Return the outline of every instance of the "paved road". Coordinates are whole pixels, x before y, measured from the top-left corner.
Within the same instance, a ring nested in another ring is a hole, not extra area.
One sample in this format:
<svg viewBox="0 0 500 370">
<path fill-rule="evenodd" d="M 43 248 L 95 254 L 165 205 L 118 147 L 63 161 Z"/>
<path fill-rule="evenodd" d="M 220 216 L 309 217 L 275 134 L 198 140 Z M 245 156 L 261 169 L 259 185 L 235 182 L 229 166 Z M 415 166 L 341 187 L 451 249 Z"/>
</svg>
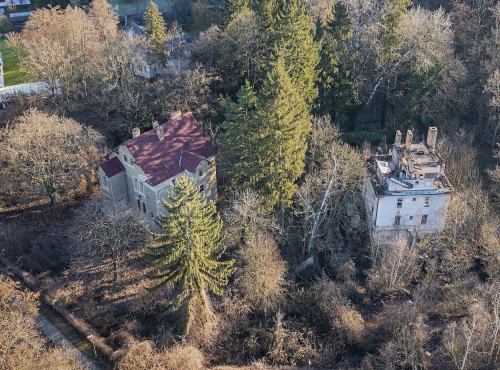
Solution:
<svg viewBox="0 0 500 370">
<path fill-rule="evenodd" d="M 82 353 L 53 325 L 42 315 L 39 313 L 37 317 L 37 321 L 39 324 L 41 331 L 52 340 L 56 344 L 64 347 L 74 355 L 76 359 L 80 361 L 88 370 L 100 370 L 100 368 L 90 361 L 87 356 Z"/>
</svg>

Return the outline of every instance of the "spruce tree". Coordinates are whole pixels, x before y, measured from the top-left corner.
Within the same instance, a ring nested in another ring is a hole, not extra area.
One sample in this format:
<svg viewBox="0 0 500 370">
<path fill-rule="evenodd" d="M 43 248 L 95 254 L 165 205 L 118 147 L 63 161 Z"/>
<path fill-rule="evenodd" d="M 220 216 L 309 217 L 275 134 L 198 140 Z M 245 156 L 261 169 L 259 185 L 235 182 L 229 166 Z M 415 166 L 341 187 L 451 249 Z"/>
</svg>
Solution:
<svg viewBox="0 0 500 370">
<path fill-rule="evenodd" d="M 297 188 L 295 181 L 303 174 L 307 140 L 311 126 L 310 110 L 303 95 L 303 91 L 293 83 L 288 72 L 285 67 L 285 59 L 279 55 L 276 62 L 271 65 L 259 97 L 256 119 L 258 123 L 256 130 L 256 149 L 249 171 L 255 188 L 263 195 L 269 206 L 279 206 L 282 231 L 284 227 L 284 209 L 290 205 L 292 196 Z"/>
<path fill-rule="evenodd" d="M 320 59 L 319 54 L 320 44 L 314 41 L 313 23 L 311 18 L 306 12 L 304 0 L 289 0 L 278 7 L 275 23 L 269 31 L 269 44 L 272 55 L 270 60 L 275 60 L 279 54 L 283 58 L 285 68 L 289 73 L 293 84 L 295 84 L 305 98 L 307 104 L 311 106 L 314 100 L 317 96 L 317 89 L 315 84 L 317 77 L 316 67 Z"/>
<path fill-rule="evenodd" d="M 226 249 L 220 246 L 225 236 L 221 234 L 222 222 L 213 201 L 206 201 L 204 194 L 194 184 L 194 180 L 188 180 L 184 174 L 178 180 L 178 184 L 174 187 L 173 194 L 168 194 L 168 200 L 163 202 L 167 215 L 161 215 L 155 219 L 156 224 L 164 232 L 160 234 L 152 232 L 153 239 L 161 243 L 160 247 L 149 247 L 145 255 L 146 259 L 153 263 L 158 269 L 158 274 L 147 278 L 160 282 L 152 288 L 152 290 L 160 288 L 168 284 L 178 283 L 173 298 L 168 302 L 171 306 L 170 310 L 174 311 L 185 305 L 187 306 L 187 315 L 186 332 L 189 332 L 190 326 L 196 311 L 196 301 L 201 302 L 205 310 L 208 306 L 204 296 L 205 288 L 220 296 L 223 292 L 221 287 L 227 285 L 229 276 L 236 270 L 232 267 L 234 260 L 223 262 L 218 261 Z"/>
<path fill-rule="evenodd" d="M 329 114 L 335 119 L 340 112 L 349 110 L 354 102 L 354 91 L 353 74 L 355 59 L 355 55 L 349 51 L 347 43 L 351 32 L 351 22 L 345 4 L 339 1 L 335 5 L 333 10 L 332 19 L 327 21 L 326 26 L 321 26 L 318 32 L 324 36 L 321 41 L 322 47 L 320 53 L 320 70 L 318 84 L 318 101 L 319 105 L 318 110 L 320 114 Z"/>
<path fill-rule="evenodd" d="M 255 150 L 255 135 L 256 131 L 255 111 L 257 100 L 256 94 L 247 80 L 237 93 L 237 102 L 226 101 L 222 104 L 226 110 L 225 116 L 226 120 L 222 123 L 221 147 L 223 151 L 223 158 L 226 163 L 226 174 L 231 185 L 240 184 L 245 184 L 249 182 L 249 168 L 252 164 L 252 156 Z"/>
<path fill-rule="evenodd" d="M 221 14 L 221 28 L 223 31 L 232 20 L 234 14 L 241 11 L 245 9 L 251 9 L 252 1 L 250 0 L 223 0 L 223 8 Z"/>
<path fill-rule="evenodd" d="M 143 16 L 144 26 L 149 37 L 152 47 L 155 61 L 165 66 L 167 59 L 166 48 L 167 32 L 165 23 L 161 11 L 160 13 L 158 7 L 152 0 Z"/>
</svg>

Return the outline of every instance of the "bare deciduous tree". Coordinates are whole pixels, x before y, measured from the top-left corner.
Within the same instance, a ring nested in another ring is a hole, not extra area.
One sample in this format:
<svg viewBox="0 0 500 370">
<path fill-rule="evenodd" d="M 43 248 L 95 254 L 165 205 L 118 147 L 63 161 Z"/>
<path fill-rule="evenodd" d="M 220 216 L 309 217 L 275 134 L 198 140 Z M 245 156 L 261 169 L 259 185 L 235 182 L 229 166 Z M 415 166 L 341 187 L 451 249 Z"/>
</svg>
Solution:
<svg viewBox="0 0 500 370">
<path fill-rule="evenodd" d="M 74 187 L 81 179 L 80 175 L 88 175 L 99 161 L 104 149 L 104 140 L 102 136 L 91 128 L 82 125 L 71 119 L 48 114 L 35 109 L 30 109 L 13 124 L 4 128 L 0 133 L 3 140 L 2 145 L 2 157 L 12 171 L 25 176 L 29 179 L 43 186 L 53 205 L 55 201 L 59 190 Z"/>
<path fill-rule="evenodd" d="M 117 281 L 119 269 L 126 259 L 129 252 L 136 250 L 147 245 L 150 239 L 146 221 L 129 207 L 119 207 L 115 208 L 107 205 L 100 199 L 95 199 L 86 202 L 84 206 L 76 211 L 71 234 L 74 243 L 77 248 L 79 254 L 100 260 L 110 259 L 112 264 L 113 274 L 113 281 Z"/>
<path fill-rule="evenodd" d="M 83 366 L 69 353 L 60 348 L 51 348 L 38 329 L 36 319 L 38 311 L 38 296 L 33 293 L 21 290 L 18 284 L 9 279 L 1 277 L 0 282 L 0 333 L 0 369 L 31 369 L 36 370 L 41 369 L 68 370 L 83 370 Z"/>
<path fill-rule="evenodd" d="M 376 291 L 385 292 L 405 288 L 417 272 L 418 264 L 418 254 L 416 248 L 410 249 L 407 240 L 404 235 L 398 235 L 393 241 L 380 243 L 376 241 L 372 247 L 372 255 L 371 257 L 373 266 L 369 276 L 371 285 Z"/>
<path fill-rule="evenodd" d="M 243 295 L 250 302 L 252 309 L 267 311 L 275 308 L 283 296 L 285 280 L 284 278 L 287 271 L 286 263 L 281 256 L 276 242 L 273 237 L 269 234 L 257 232 L 247 241 L 246 245 L 242 246 L 239 251 L 239 255 L 243 264 L 241 268 L 237 270 L 237 284 Z"/>
</svg>

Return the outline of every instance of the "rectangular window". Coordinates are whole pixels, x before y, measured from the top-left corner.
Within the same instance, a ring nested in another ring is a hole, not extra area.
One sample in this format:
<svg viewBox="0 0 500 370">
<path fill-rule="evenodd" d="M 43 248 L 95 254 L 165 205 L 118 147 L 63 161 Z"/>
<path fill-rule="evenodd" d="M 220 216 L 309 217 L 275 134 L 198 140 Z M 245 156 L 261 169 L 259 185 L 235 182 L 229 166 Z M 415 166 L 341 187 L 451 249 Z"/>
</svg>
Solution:
<svg viewBox="0 0 500 370">
<path fill-rule="evenodd" d="M 124 162 L 127 163 L 128 163 L 127 156 L 124 154 L 123 158 L 124 156 Z"/>
<path fill-rule="evenodd" d="M 140 211 L 141 208 L 141 202 L 138 198 L 137 200 L 137 204 Z"/>
<path fill-rule="evenodd" d="M 102 183 L 103 187 L 107 189 L 108 188 L 108 184 L 107 177 L 104 175 L 102 175 Z"/>
<path fill-rule="evenodd" d="M 124 197 L 123 195 L 122 195 L 118 197 L 118 201 L 121 206 L 123 206 L 125 204 Z"/>
<path fill-rule="evenodd" d="M 410 220 L 414 220 L 412 219 L 415 217 L 411 216 L 409 218 Z"/>
<path fill-rule="evenodd" d="M 172 185 L 175 186 L 176 186 L 176 180 L 174 180 L 176 179 L 172 180 Z"/>
<path fill-rule="evenodd" d="M 203 169 L 199 169 L 199 176 L 202 176 L 203 174 Z"/>
<path fill-rule="evenodd" d="M 153 212 L 150 212 L 150 217 L 153 218 L 154 217 Z"/>
<path fill-rule="evenodd" d="M 111 198 L 107 196 L 105 196 L 106 202 L 106 203 L 110 205 L 111 203 Z"/>
<path fill-rule="evenodd" d="M 395 218 L 395 224 L 396 226 L 400 225 L 401 216 L 400 215 L 396 215 Z"/>
<path fill-rule="evenodd" d="M 137 190 L 139 189 L 139 184 L 138 186 L 139 182 L 138 184 L 138 179 L 134 178 L 134 189 Z"/>
<path fill-rule="evenodd" d="M 416 201 L 417 199 L 418 198 L 413 198 L 413 201 Z"/>
<path fill-rule="evenodd" d="M 403 200 L 403 198 L 398 198 L 397 201 L 397 208 L 402 208 Z"/>
<path fill-rule="evenodd" d="M 143 193 L 144 193 L 144 186 L 142 182 L 140 182 L 140 192 Z"/>
<path fill-rule="evenodd" d="M 146 206 L 147 205 L 143 202 L 142 201 L 142 206 L 144 214 L 145 213 L 147 213 Z"/>
<path fill-rule="evenodd" d="M 204 185 L 200 185 L 200 192 L 204 192 Z"/>
<path fill-rule="evenodd" d="M 423 224 L 423 225 L 427 223 L 427 215 L 422 215 L 421 224 Z"/>
<path fill-rule="evenodd" d="M 429 207 L 430 201 L 430 197 L 425 197 L 424 206 L 425 207 Z"/>
</svg>

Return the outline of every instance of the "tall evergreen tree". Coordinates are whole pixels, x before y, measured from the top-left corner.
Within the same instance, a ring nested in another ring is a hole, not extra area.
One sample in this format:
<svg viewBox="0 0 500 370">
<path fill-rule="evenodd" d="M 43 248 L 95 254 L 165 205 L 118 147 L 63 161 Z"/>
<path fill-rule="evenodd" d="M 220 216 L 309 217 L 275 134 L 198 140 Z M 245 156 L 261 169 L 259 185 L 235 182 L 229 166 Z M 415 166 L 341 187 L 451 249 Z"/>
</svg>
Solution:
<svg viewBox="0 0 500 370">
<path fill-rule="evenodd" d="M 143 16 L 144 24 L 147 33 L 153 49 L 154 56 L 154 60 L 159 63 L 165 65 L 167 58 L 166 49 L 167 31 L 165 23 L 161 11 L 160 13 L 158 7 L 152 0 L 148 6 L 148 7 Z"/>
<path fill-rule="evenodd" d="M 272 54 L 271 60 L 275 59 L 279 56 L 283 57 L 285 70 L 289 72 L 293 84 L 295 84 L 305 98 L 307 104 L 311 106 L 317 95 L 317 89 L 315 84 L 317 77 L 316 67 L 320 59 L 319 54 L 320 44 L 314 41 L 313 23 L 311 18 L 306 12 L 304 0 L 289 0 L 279 6 L 276 17 L 276 21 L 269 31 L 269 43 Z"/>
<path fill-rule="evenodd" d="M 257 96 L 249 82 L 247 80 L 245 84 L 241 87 L 237 94 L 237 102 L 231 102 L 229 101 L 222 103 L 226 110 L 225 116 L 226 120 L 222 124 L 223 133 L 221 137 L 221 147 L 223 151 L 223 157 L 226 163 L 226 175 L 232 185 L 249 182 L 249 168 L 252 164 L 252 156 L 255 150 L 255 134 L 256 130 L 255 111 L 257 100 Z"/>
<path fill-rule="evenodd" d="M 381 27 L 378 37 L 380 44 L 379 56 L 380 58 L 384 74 L 389 72 L 391 68 L 402 54 L 400 49 L 401 45 L 402 37 L 398 30 L 405 14 L 407 13 L 408 9 L 412 4 L 412 0 L 386 0 L 385 9 L 385 13 L 380 22 Z M 387 106 L 387 96 L 389 92 L 388 84 L 391 76 L 387 76 L 385 85 L 382 91 L 383 95 L 382 108 L 380 124 L 382 130 L 385 126 L 385 118 Z"/>
<path fill-rule="evenodd" d="M 178 181 L 178 185 L 174 189 L 173 194 L 168 193 L 168 200 L 163 202 L 164 207 L 167 212 L 168 216 L 161 215 L 154 220 L 163 233 L 152 233 L 153 239 L 161 243 L 160 247 L 149 247 L 145 255 L 146 259 L 153 263 L 158 269 L 158 274 L 148 278 L 160 282 L 151 289 L 157 289 L 169 284 L 178 283 L 173 297 L 169 303 L 171 306 L 170 310 L 174 311 L 185 305 L 187 306 L 187 315 L 186 332 L 189 332 L 190 326 L 196 311 L 196 302 L 200 301 L 205 309 L 207 308 L 204 293 L 207 288 L 215 294 L 219 295 L 223 293 L 221 287 L 227 285 L 229 276 L 236 270 L 232 267 L 234 260 L 223 262 L 218 261 L 226 249 L 220 246 L 225 236 L 221 235 L 222 221 L 216 210 L 214 202 L 206 200 L 203 193 L 194 185 L 194 181 L 187 179 L 184 174 Z"/>
<path fill-rule="evenodd" d="M 251 9 L 252 5 L 252 0 L 223 0 L 223 8 L 221 14 L 221 28 L 223 31 L 232 20 L 234 14 L 239 12 L 245 9 Z"/>
<path fill-rule="evenodd" d="M 307 139 L 311 126 L 310 110 L 307 104 L 302 90 L 293 83 L 288 71 L 286 70 L 284 57 L 278 56 L 277 60 L 271 65 L 260 94 L 256 116 L 258 124 L 256 131 L 257 143 L 253 161 L 249 170 L 254 187 L 263 195 L 270 206 L 278 206 L 280 211 L 282 231 L 284 227 L 284 209 L 290 205 L 291 199 L 297 188 L 295 181 L 303 174 Z"/>
<path fill-rule="evenodd" d="M 272 29 L 275 23 L 277 14 L 279 9 L 283 6 L 286 0 L 254 0 L 254 9 L 257 13 L 261 19 L 267 32 Z"/>
<path fill-rule="evenodd" d="M 321 41 L 322 47 L 320 53 L 320 61 L 319 66 L 320 70 L 318 82 L 318 93 L 319 113 L 324 114 L 329 114 L 334 118 L 342 111 L 348 110 L 352 105 L 355 97 L 354 88 L 353 74 L 355 59 L 354 53 L 350 52 L 347 44 L 351 31 L 351 24 L 346 5 L 340 1 L 334 4 L 332 19 L 327 21 L 326 25 L 319 28 L 316 32 L 324 35 Z"/>
</svg>

